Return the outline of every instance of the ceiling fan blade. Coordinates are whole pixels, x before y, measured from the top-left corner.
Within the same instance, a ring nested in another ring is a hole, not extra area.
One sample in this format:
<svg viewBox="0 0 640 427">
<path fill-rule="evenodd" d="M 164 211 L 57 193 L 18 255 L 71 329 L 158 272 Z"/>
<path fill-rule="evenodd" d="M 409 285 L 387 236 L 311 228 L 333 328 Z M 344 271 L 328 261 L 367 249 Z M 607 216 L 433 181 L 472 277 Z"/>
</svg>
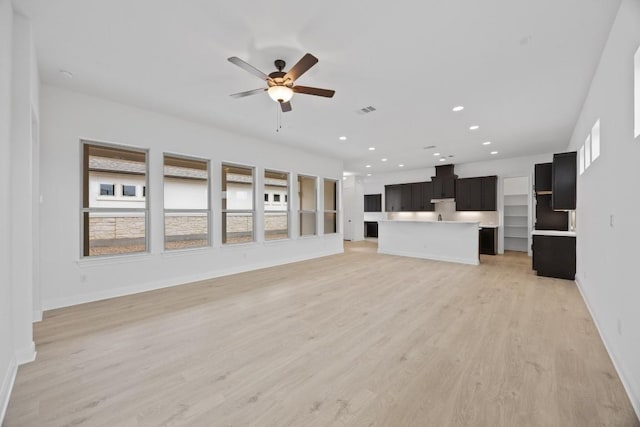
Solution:
<svg viewBox="0 0 640 427">
<path fill-rule="evenodd" d="M 319 96 L 326 97 L 330 98 L 334 96 L 335 92 L 334 90 L 323 89 L 319 88 L 302 86 L 295 86 L 291 89 L 296 93 L 306 94 Z"/>
<path fill-rule="evenodd" d="M 268 81 L 272 79 L 266 74 L 239 58 L 234 56 L 235 57 L 228 57 L 228 61 L 236 65 L 246 71 L 256 76 L 262 80 Z"/>
<path fill-rule="evenodd" d="M 267 91 L 267 88 L 258 88 L 260 89 L 256 89 L 248 91 L 232 94 L 230 96 L 235 98 L 239 98 L 248 96 L 253 95 Z"/>
<path fill-rule="evenodd" d="M 288 112 L 292 110 L 292 107 L 290 102 L 291 101 L 287 102 L 280 103 L 282 111 L 283 112 Z"/>
<path fill-rule="evenodd" d="M 288 71 L 284 77 L 285 80 L 290 78 L 293 82 L 296 80 L 318 62 L 318 58 L 309 53 L 307 53 Z"/>
</svg>

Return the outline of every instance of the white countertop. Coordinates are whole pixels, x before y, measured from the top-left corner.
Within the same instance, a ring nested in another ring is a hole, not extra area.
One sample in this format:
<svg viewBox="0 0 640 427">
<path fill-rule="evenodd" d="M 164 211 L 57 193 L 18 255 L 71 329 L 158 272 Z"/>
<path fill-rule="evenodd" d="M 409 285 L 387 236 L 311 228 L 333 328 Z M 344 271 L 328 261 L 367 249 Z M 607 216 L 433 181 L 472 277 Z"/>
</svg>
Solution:
<svg viewBox="0 0 640 427">
<path fill-rule="evenodd" d="M 420 220 L 391 220 L 381 219 L 376 222 L 392 222 L 396 223 L 400 222 L 415 223 L 432 223 L 455 224 L 478 224 L 480 228 L 497 228 L 500 226 L 496 224 L 483 224 L 478 221 L 452 221 Z M 365 220 L 365 222 L 371 222 L 369 221 Z"/>
<path fill-rule="evenodd" d="M 550 236 L 557 236 L 572 237 L 576 237 L 576 232 L 574 231 L 567 231 L 545 230 L 533 230 L 531 235 Z"/>
<path fill-rule="evenodd" d="M 452 224 L 478 224 L 479 226 L 479 221 L 450 221 L 420 220 L 381 220 L 379 222 L 405 223 L 429 223 Z"/>
</svg>

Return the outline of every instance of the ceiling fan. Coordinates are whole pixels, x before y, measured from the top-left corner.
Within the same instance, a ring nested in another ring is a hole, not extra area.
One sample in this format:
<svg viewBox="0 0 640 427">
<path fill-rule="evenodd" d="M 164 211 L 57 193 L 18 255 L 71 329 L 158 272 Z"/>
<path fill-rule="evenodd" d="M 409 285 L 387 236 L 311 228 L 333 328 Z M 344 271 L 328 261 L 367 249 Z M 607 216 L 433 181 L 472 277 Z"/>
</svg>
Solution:
<svg viewBox="0 0 640 427">
<path fill-rule="evenodd" d="M 323 89 L 298 85 L 294 85 L 296 80 L 318 62 L 317 58 L 309 53 L 307 53 L 287 72 L 282 71 L 286 65 L 285 60 L 277 59 L 274 64 L 277 70 L 268 75 L 257 69 L 251 65 L 237 57 L 229 57 L 228 61 L 263 80 L 267 82 L 267 87 L 233 94 L 229 96 L 239 98 L 260 93 L 266 91 L 273 100 L 279 103 L 283 112 L 287 112 L 293 110 L 290 101 L 294 93 L 313 95 L 331 98 L 335 94 L 334 90 Z"/>
</svg>

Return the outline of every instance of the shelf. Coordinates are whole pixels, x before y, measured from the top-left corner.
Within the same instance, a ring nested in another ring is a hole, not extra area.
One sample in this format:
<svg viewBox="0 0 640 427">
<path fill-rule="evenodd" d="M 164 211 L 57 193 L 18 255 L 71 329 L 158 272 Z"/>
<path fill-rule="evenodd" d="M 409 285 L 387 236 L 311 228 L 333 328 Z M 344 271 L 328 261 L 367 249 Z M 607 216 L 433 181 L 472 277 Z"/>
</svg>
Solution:
<svg viewBox="0 0 640 427">
<path fill-rule="evenodd" d="M 528 239 L 519 237 L 509 237 L 505 236 L 504 241 L 504 250 L 516 251 L 523 252 L 528 252 Z"/>
<path fill-rule="evenodd" d="M 528 197 L 525 193 L 521 195 L 505 195 L 504 198 L 504 205 L 507 206 L 527 206 L 528 204 Z"/>
<path fill-rule="evenodd" d="M 528 206 L 526 205 L 506 205 L 504 211 L 504 216 L 528 216 Z"/>
</svg>

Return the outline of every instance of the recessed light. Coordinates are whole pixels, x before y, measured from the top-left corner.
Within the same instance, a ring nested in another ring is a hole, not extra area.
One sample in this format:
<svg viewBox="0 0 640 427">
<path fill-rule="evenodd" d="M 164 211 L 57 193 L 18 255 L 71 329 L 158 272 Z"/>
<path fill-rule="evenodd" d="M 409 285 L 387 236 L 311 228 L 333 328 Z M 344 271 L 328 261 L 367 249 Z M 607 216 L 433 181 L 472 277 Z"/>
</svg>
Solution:
<svg viewBox="0 0 640 427">
<path fill-rule="evenodd" d="M 373 175 L 370 173 L 367 174 L 368 178 L 369 177 Z"/>
<path fill-rule="evenodd" d="M 491 141 L 486 141 L 481 144 L 485 145 L 490 145 L 491 143 Z"/>
<path fill-rule="evenodd" d="M 369 147 L 369 151 L 374 151 L 375 149 L 375 147 Z"/>
<path fill-rule="evenodd" d="M 73 78 L 73 73 L 67 70 L 61 69 L 58 71 L 65 77 L 71 79 L 69 78 Z"/>
<path fill-rule="evenodd" d="M 399 164 L 398 167 L 402 167 L 401 168 L 405 166 L 404 164 Z"/>
<path fill-rule="evenodd" d="M 493 151 L 489 154 L 493 155 L 498 154 L 498 151 Z"/>
<path fill-rule="evenodd" d="M 446 161 L 446 158 L 440 158 L 439 161 L 442 162 Z"/>
<path fill-rule="evenodd" d="M 381 161 L 383 162 L 385 162 L 389 159 L 385 158 L 382 158 Z"/>
<path fill-rule="evenodd" d="M 367 165 L 364 167 L 368 168 L 371 168 L 371 165 Z"/>
<path fill-rule="evenodd" d="M 479 129 L 479 126 L 477 125 L 473 125 L 468 128 L 471 130 L 475 130 Z"/>
<path fill-rule="evenodd" d="M 460 106 L 462 105 L 458 106 L 455 106 L 452 110 L 452 111 L 457 112 L 462 111 L 464 108 L 464 106 Z"/>
<path fill-rule="evenodd" d="M 433 153 L 434 156 L 440 156 L 441 153 Z"/>
<path fill-rule="evenodd" d="M 347 137 L 345 136 L 341 136 L 340 135 L 339 140 L 343 141 L 347 140 Z"/>
</svg>

